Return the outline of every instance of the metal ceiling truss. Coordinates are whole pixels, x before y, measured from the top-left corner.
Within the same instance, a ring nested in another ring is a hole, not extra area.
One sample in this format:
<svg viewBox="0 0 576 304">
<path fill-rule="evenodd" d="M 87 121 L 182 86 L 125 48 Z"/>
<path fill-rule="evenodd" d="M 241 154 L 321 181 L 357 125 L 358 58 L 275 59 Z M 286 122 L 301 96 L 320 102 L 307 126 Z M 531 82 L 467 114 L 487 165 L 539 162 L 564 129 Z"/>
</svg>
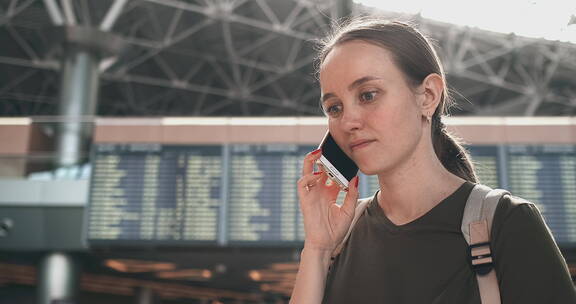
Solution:
<svg viewBox="0 0 576 304">
<path fill-rule="evenodd" d="M 576 90 L 576 67 L 575 63 L 576 45 L 557 41 L 549 41 L 542 39 L 531 39 L 517 36 L 483 31 L 474 28 L 458 26 L 447 27 L 437 22 L 420 19 L 421 30 L 438 42 L 439 53 L 452 86 L 459 92 L 453 94 L 462 106 L 472 105 L 467 112 L 477 115 L 512 115 L 532 116 L 537 115 L 576 115 Z M 465 85 L 467 79 L 481 85 Z"/>
<path fill-rule="evenodd" d="M 108 3 L 109 9 L 99 26 L 101 30 L 111 30 L 116 18 L 125 19 L 129 22 L 147 16 L 147 21 L 138 22 L 133 26 L 115 30 L 123 34 L 131 47 L 115 61 L 105 60 L 101 66 L 102 79 L 122 87 L 134 84 L 153 86 L 158 90 L 175 89 L 186 91 L 175 95 L 186 98 L 188 103 L 199 97 L 199 100 L 219 103 L 224 107 L 240 102 L 242 109 L 241 115 L 266 114 L 248 110 L 248 103 L 267 106 L 271 110 L 278 106 L 295 114 L 299 113 L 318 114 L 316 106 L 302 106 L 295 96 L 287 98 L 285 93 L 280 97 L 272 93 L 279 92 L 276 88 L 265 88 L 277 80 L 286 77 L 312 80 L 311 73 L 302 76 L 294 75 L 303 67 L 311 65 L 313 54 L 302 41 L 317 37 L 319 31 L 328 29 L 329 19 L 322 15 L 331 5 L 330 1 L 284 1 L 289 4 L 286 9 L 275 12 L 266 1 L 128 1 L 116 0 Z M 96 18 L 86 13 L 86 1 L 65 1 L 45 0 L 41 2 L 54 25 L 92 24 Z M 28 59 L 0 56 L 0 63 L 18 66 L 59 70 L 57 58 L 35 56 L 33 49 L 16 36 L 13 41 L 28 54 Z M 192 50 L 176 46 L 181 42 L 202 43 L 213 34 L 201 31 L 209 26 L 220 28 L 214 52 Z M 274 60 L 252 60 L 250 55 L 265 53 L 270 43 L 279 41 L 285 45 L 292 45 L 287 54 L 273 54 L 261 55 L 259 59 L 274 58 Z M 172 17 L 167 28 L 160 24 L 161 17 L 161 7 L 170 8 Z M 165 108 L 157 108 L 157 114 L 180 113 L 178 105 L 171 109 L 168 101 Z M 128 102 L 137 113 L 145 113 L 147 102 Z M 236 36 L 233 29 L 241 24 L 252 30 L 241 34 L 247 37 Z M 173 67 L 189 64 L 193 67 L 188 72 L 178 74 Z M 178 26 L 183 16 L 195 18 L 188 27 Z M 150 31 L 163 35 L 152 39 L 140 33 Z M 206 115 L 201 108 L 195 107 L 193 115 Z M 174 53 L 189 60 L 170 60 Z M 248 18 L 258 9 L 262 14 L 254 18 Z M 209 106 L 206 111 L 212 112 L 215 107 Z M 302 52 L 308 52 L 307 56 L 301 58 Z M 302 26 L 307 22 L 315 26 Z M 125 113 L 107 113 L 112 114 L 129 114 L 130 110 Z M 101 107 L 107 100 L 101 99 Z M 74 15 L 76 11 L 80 11 L 79 16 Z M 199 85 L 207 79 L 212 80 Z M 168 29 L 161 34 L 163 28 Z M 156 70 L 163 71 L 159 75 Z"/>
<path fill-rule="evenodd" d="M 0 48 L 0 89 L 1 115 L 20 116 L 46 115 L 55 114 L 58 86 L 54 78 L 59 69 L 58 54 L 42 34 L 45 29 L 58 24 L 90 26 L 123 36 L 129 47 L 116 57 L 104 59 L 100 65 L 102 76 L 100 95 L 99 115 L 321 115 L 317 102 L 319 95 L 312 65 L 315 54 L 311 41 L 328 31 L 334 12 L 342 9 L 336 0 L 291 0 L 277 1 L 255 0 L 0 0 L 0 44 L 7 47 Z M 420 29 L 435 40 L 445 66 L 453 96 L 459 105 L 453 114 L 498 115 L 573 115 L 576 111 L 576 47 L 572 44 L 500 34 L 435 22 L 415 16 L 401 17 L 420 23 Z M 364 9 L 357 5 L 355 11 L 361 13 Z M 53 81 L 37 81 L 43 77 Z"/>
</svg>

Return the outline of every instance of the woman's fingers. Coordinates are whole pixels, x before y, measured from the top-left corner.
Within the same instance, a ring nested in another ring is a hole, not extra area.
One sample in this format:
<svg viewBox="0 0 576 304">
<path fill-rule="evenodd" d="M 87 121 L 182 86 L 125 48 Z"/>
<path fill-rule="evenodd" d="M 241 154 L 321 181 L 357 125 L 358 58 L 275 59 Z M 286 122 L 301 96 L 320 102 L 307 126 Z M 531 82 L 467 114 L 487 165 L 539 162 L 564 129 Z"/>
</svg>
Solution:
<svg viewBox="0 0 576 304">
<path fill-rule="evenodd" d="M 323 172 L 315 172 L 312 174 L 305 175 L 301 177 L 297 184 L 298 188 L 298 192 L 301 194 L 308 192 L 309 192 L 313 189 L 312 188 L 316 187 L 321 184 L 321 180 L 323 179 Z"/>
<path fill-rule="evenodd" d="M 302 176 L 305 176 L 313 173 L 314 171 L 314 165 L 316 161 L 320 158 L 321 154 L 321 149 L 317 149 L 307 154 L 305 158 L 304 157 L 304 162 L 302 170 Z"/>
</svg>

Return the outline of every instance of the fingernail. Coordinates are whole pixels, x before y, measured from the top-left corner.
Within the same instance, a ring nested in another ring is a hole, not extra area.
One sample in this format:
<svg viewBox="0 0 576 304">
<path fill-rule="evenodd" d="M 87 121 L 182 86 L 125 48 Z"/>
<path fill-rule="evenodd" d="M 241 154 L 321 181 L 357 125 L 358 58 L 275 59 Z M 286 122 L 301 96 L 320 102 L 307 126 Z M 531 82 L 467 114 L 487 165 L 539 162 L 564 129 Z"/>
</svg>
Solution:
<svg viewBox="0 0 576 304">
<path fill-rule="evenodd" d="M 313 175 L 318 175 L 322 174 L 322 171 L 317 171 L 319 172 L 314 172 Z"/>
<path fill-rule="evenodd" d="M 316 154 L 322 151 L 320 150 L 322 149 L 316 149 L 318 150 L 314 150 L 312 153 L 312 154 Z"/>
<path fill-rule="evenodd" d="M 356 175 L 355 188 L 358 188 L 359 181 L 359 177 L 357 176 Z"/>
</svg>

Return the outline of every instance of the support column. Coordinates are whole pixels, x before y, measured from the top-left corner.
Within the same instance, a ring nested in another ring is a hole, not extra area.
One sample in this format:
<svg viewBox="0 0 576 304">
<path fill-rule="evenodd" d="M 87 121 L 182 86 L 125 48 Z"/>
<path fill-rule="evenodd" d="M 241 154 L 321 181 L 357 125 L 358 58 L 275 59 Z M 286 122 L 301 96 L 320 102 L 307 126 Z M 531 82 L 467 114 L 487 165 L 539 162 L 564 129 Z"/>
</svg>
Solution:
<svg viewBox="0 0 576 304">
<path fill-rule="evenodd" d="M 60 101 L 57 114 L 56 153 L 54 164 L 56 168 L 80 165 L 87 160 L 87 154 L 92 137 L 94 119 L 96 114 L 99 83 L 99 66 L 102 59 L 116 55 L 121 51 L 125 44 L 120 37 L 108 32 L 103 32 L 96 29 L 83 27 L 58 27 L 53 30 L 50 37 L 55 45 L 60 51 L 62 57 L 61 64 Z"/>
<path fill-rule="evenodd" d="M 80 165 L 88 160 L 89 146 L 92 140 L 93 125 L 97 107 L 97 95 L 99 84 L 99 65 L 102 58 L 118 54 L 123 47 L 123 40 L 119 37 L 107 32 L 102 32 L 96 29 L 80 27 L 58 27 L 53 29 L 49 38 L 62 56 L 60 96 L 60 103 L 58 109 L 55 157 L 53 163 L 55 169 Z M 38 279 L 38 304 L 75 304 L 80 284 L 80 269 L 78 261 L 74 258 L 70 252 L 61 251 L 47 253 L 40 263 Z"/>
<path fill-rule="evenodd" d="M 43 304 L 71 304 L 76 303 L 75 300 L 79 284 L 79 275 L 80 270 L 77 261 L 69 254 L 58 252 L 54 252 L 45 255 L 40 264 L 38 277 L 39 281 L 39 299 L 38 303 Z"/>
<path fill-rule="evenodd" d="M 80 46 L 71 45 L 67 49 L 62 62 L 62 70 L 60 92 L 60 101 L 58 111 L 58 125 L 55 167 L 59 168 L 79 165 L 87 160 L 86 152 L 92 138 L 93 120 L 96 113 L 97 95 L 99 84 L 98 66 L 100 59 L 89 50 Z"/>
<path fill-rule="evenodd" d="M 155 300 L 154 294 L 153 290 L 149 287 L 142 287 L 137 290 L 137 304 L 157 304 Z"/>
</svg>

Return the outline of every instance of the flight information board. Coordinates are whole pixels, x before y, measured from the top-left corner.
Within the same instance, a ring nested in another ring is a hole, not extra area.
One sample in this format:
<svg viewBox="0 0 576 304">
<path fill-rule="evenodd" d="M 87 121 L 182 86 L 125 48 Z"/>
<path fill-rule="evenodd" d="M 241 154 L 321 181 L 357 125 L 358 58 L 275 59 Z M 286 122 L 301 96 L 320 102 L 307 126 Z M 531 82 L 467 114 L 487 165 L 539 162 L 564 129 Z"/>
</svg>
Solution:
<svg viewBox="0 0 576 304">
<path fill-rule="evenodd" d="M 87 237 L 89 241 L 105 240 L 109 241 L 144 240 L 167 241 L 201 241 L 216 242 L 218 233 L 219 209 L 221 204 L 222 148 L 218 146 L 193 146 L 189 147 L 165 146 L 154 144 L 130 145 L 99 145 L 95 147 L 94 163 L 91 184 Z"/>
<path fill-rule="evenodd" d="M 212 245 L 256 245 L 298 244 L 304 240 L 303 219 L 300 212 L 296 184 L 301 174 L 302 160 L 307 153 L 315 149 L 313 145 L 274 144 L 189 145 L 185 146 L 150 144 L 98 144 L 94 149 L 90 195 L 87 216 L 86 238 L 91 245 L 137 244 L 144 243 L 156 245 L 170 244 L 185 245 L 195 244 Z M 564 145 L 512 145 L 508 146 L 468 146 L 480 181 L 492 187 L 508 188 L 513 194 L 533 202 L 538 206 L 559 243 L 576 243 L 576 146 Z M 360 175 L 360 197 L 372 196 L 379 188 L 377 176 Z M 346 193 L 342 192 L 337 201 L 341 203 Z"/>
<path fill-rule="evenodd" d="M 479 183 L 486 185 L 493 188 L 500 188 L 502 184 L 500 181 L 500 175 L 498 170 L 499 158 L 499 146 L 470 146 L 466 147 L 470 153 L 471 158 L 474 165 Z"/>
<path fill-rule="evenodd" d="M 303 241 L 303 230 L 296 188 L 296 184 L 301 175 L 301 165 L 304 155 L 311 151 L 314 147 L 304 147 L 292 144 L 279 144 L 257 145 L 240 144 L 230 146 L 230 179 L 228 201 L 228 238 L 231 243 L 236 242 L 262 241 L 266 242 Z"/>
<path fill-rule="evenodd" d="M 507 147 L 509 190 L 515 195 L 523 198 L 536 204 L 543 215 L 555 238 L 558 243 L 576 243 L 576 159 L 575 146 L 565 145 L 532 146 L 526 145 L 514 145 Z"/>
</svg>

